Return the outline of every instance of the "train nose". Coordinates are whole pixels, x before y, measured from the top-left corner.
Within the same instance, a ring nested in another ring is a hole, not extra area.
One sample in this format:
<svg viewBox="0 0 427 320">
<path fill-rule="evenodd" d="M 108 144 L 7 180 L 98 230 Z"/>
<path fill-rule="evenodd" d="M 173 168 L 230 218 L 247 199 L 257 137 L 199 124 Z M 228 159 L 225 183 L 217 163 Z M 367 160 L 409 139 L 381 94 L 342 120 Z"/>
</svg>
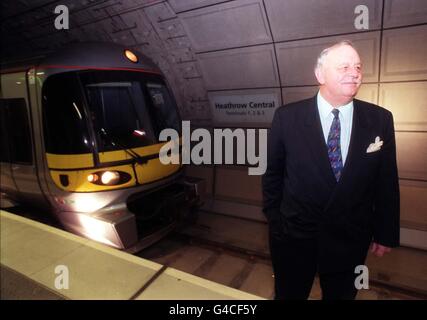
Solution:
<svg viewBox="0 0 427 320">
<path fill-rule="evenodd" d="M 204 198 L 205 180 L 197 178 L 188 177 L 158 189 L 131 195 L 126 202 L 110 205 L 92 212 L 78 212 L 74 211 L 62 212 L 57 216 L 68 230 L 83 236 L 119 249 L 134 252 L 138 251 L 161 239 L 168 233 L 174 229 L 179 222 L 193 214 L 192 208 L 200 206 Z"/>
<path fill-rule="evenodd" d="M 135 218 L 135 215 L 128 210 L 125 205 L 118 207 L 114 206 L 90 213 L 68 212 L 61 212 L 61 221 L 66 228 L 71 231 L 98 242 L 120 249 L 124 249 L 132 246 L 138 241 L 138 237 Z"/>
</svg>

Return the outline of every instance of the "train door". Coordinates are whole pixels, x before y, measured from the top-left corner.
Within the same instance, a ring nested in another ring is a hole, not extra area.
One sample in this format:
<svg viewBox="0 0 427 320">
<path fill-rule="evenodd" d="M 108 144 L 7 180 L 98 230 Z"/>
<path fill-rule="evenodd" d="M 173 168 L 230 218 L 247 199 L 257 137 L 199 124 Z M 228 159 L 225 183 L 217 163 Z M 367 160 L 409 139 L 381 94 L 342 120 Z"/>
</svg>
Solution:
<svg viewBox="0 0 427 320">
<path fill-rule="evenodd" d="M 9 193 L 16 191 L 16 186 L 13 180 L 12 175 L 10 160 L 10 153 L 8 140 L 7 121 L 7 106 L 4 99 L 0 99 L 0 171 L 1 176 L 0 183 L 0 187 L 2 192 Z"/>
<path fill-rule="evenodd" d="M 1 130 L 7 132 L 7 142 L 9 153 L 10 172 L 14 187 L 13 193 L 18 196 L 18 200 L 34 201 L 38 203 L 41 193 L 37 176 L 31 131 L 29 106 L 27 94 L 26 72 L 7 74 L 1 74 L 2 102 L 2 120 L 5 126 Z"/>
</svg>

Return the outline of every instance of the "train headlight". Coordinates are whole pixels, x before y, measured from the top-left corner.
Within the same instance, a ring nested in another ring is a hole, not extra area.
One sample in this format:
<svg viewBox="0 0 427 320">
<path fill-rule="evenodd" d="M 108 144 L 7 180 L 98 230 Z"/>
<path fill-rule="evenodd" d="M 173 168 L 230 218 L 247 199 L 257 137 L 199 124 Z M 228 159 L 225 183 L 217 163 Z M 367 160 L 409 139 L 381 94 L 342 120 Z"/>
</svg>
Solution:
<svg viewBox="0 0 427 320">
<path fill-rule="evenodd" d="M 127 49 L 124 52 L 125 55 L 127 59 L 134 63 L 137 63 L 138 61 L 138 57 L 131 51 Z"/>
<path fill-rule="evenodd" d="M 88 175 L 87 179 L 89 182 L 93 182 L 92 183 L 97 181 L 98 179 L 99 181 L 99 178 L 97 174 L 91 174 L 89 175 Z"/>
<path fill-rule="evenodd" d="M 101 171 L 90 174 L 87 177 L 88 182 L 99 185 L 105 185 L 109 186 L 123 184 L 131 180 L 131 176 L 128 173 L 120 171 L 113 171 L 107 170 L 109 171 Z"/>
<path fill-rule="evenodd" d="M 114 171 L 107 171 L 102 174 L 101 179 L 102 183 L 106 185 L 114 185 L 118 183 L 120 179 L 120 175 L 118 172 Z"/>
</svg>

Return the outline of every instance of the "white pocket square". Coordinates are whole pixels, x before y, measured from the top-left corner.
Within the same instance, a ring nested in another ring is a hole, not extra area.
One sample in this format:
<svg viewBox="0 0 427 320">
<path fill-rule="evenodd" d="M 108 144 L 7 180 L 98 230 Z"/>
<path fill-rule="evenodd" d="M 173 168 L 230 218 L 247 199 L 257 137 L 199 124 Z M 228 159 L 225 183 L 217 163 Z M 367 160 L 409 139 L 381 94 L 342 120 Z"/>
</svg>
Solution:
<svg viewBox="0 0 427 320">
<path fill-rule="evenodd" d="M 375 142 L 370 144 L 366 151 L 366 153 L 370 153 L 375 152 L 380 150 L 382 145 L 383 145 L 383 141 L 381 141 L 379 136 L 378 135 L 375 139 Z"/>
</svg>

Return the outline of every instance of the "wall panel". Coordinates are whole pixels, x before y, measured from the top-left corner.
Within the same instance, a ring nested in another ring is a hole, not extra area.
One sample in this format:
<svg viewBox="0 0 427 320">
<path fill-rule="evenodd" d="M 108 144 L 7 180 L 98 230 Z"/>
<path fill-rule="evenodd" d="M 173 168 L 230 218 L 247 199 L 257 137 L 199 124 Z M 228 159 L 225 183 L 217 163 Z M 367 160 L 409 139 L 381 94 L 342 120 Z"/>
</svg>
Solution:
<svg viewBox="0 0 427 320">
<path fill-rule="evenodd" d="M 397 156 L 399 175 L 400 178 L 409 179 L 422 180 L 427 181 L 427 133 L 423 132 L 396 132 Z"/>
<path fill-rule="evenodd" d="M 236 89 L 245 88 L 279 87 L 279 81 L 273 45 L 263 45 L 261 46 L 251 47 L 228 50 L 206 53 L 197 55 L 197 59 L 208 90 Z"/>
<path fill-rule="evenodd" d="M 427 80 L 427 24 L 420 26 L 388 30 L 384 30 L 383 38 L 381 64 L 381 81 L 397 81 L 420 80 Z"/>
<path fill-rule="evenodd" d="M 401 26 L 423 23 L 427 23 L 427 1 L 419 0 L 385 0 L 384 17 L 384 26 L 385 28 Z"/>
<path fill-rule="evenodd" d="M 216 168 L 216 174 L 215 194 L 225 199 L 234 199 L 253 204 L 257 204 L 261 205 L 262 200 L 261 183 L 261 176 L 250 176 L 247 174 L 248 170 L 246 166 L 221 166 Z"/>
<path fill-rule="evenodd" d="M 196 52 L 213 50 L 266 43 L 271 43 L 272 40 L 269 29 L 266 15 L 261 0 L 238 0 L 211 7 L 204 8 L 184 13 L 179 15 L 190 39 L 193 47 Z"/>
<path fill-rule="evenodd" d="M 345 36 L 331 37 L 280 43 L 276 44 L 276 48 L 281 80 L 283 86 L 317 85 L 317 81 L 314 74 L 314 67 L 318 56 L 323 49 L 341 40 L 347 39 L 352 41 L 359 51 L 363 66 L 364 82 L 374 82 L 378 81 L 379 64 L 380 36 L 380 32 L 369 32 L 349 35 Z"/>
<path fill-rule="evenodd" d="M 168 0 L 169 3 L 174 10 L 178 13 L 184 11 L 195 9 L 206 6 L 216 4 L 222 2 L 224 2 L 224 0 Z"/>
<path fill-rule="evenodd" d="M 427 199 L 427 182 L 417 182 L 401 180 L 400 182 L 401 204 L 401 217 L 402 225 L 408 228 L 413 228 L 421 230 L 427 231 L 427 201 L 424 200 Z M 427 245 L 427 238 L 426 240 L 426 247 Z"/>
<path fill-rule="evenodd" d="M 281 41 L 332 35 L 337 34 L 350 33 L 360 31 L 355 28 L 354 22 L 357 15 L 354 13 L 356 6 L 363 4 L 369 9 L 369 30 L 379 29 L 381 25 L 381 15 L 382 1 L 372 0 L 366 0 L 362 2 L 359 0 L 348 0 L 344 1 L 340 0 L 285 0 L 265 0 L 266 7 L 269 17 L 275 41 Z"/>
<path fill-rule="evenodd" d="M 395 126 L 395 130 L 427 131 L 427 81 L 421 82 L 395 83 L 382 83 L 380 86 L 380 97 L 379 104 L 388 109 L 393 113 Z"/>
</svg>

